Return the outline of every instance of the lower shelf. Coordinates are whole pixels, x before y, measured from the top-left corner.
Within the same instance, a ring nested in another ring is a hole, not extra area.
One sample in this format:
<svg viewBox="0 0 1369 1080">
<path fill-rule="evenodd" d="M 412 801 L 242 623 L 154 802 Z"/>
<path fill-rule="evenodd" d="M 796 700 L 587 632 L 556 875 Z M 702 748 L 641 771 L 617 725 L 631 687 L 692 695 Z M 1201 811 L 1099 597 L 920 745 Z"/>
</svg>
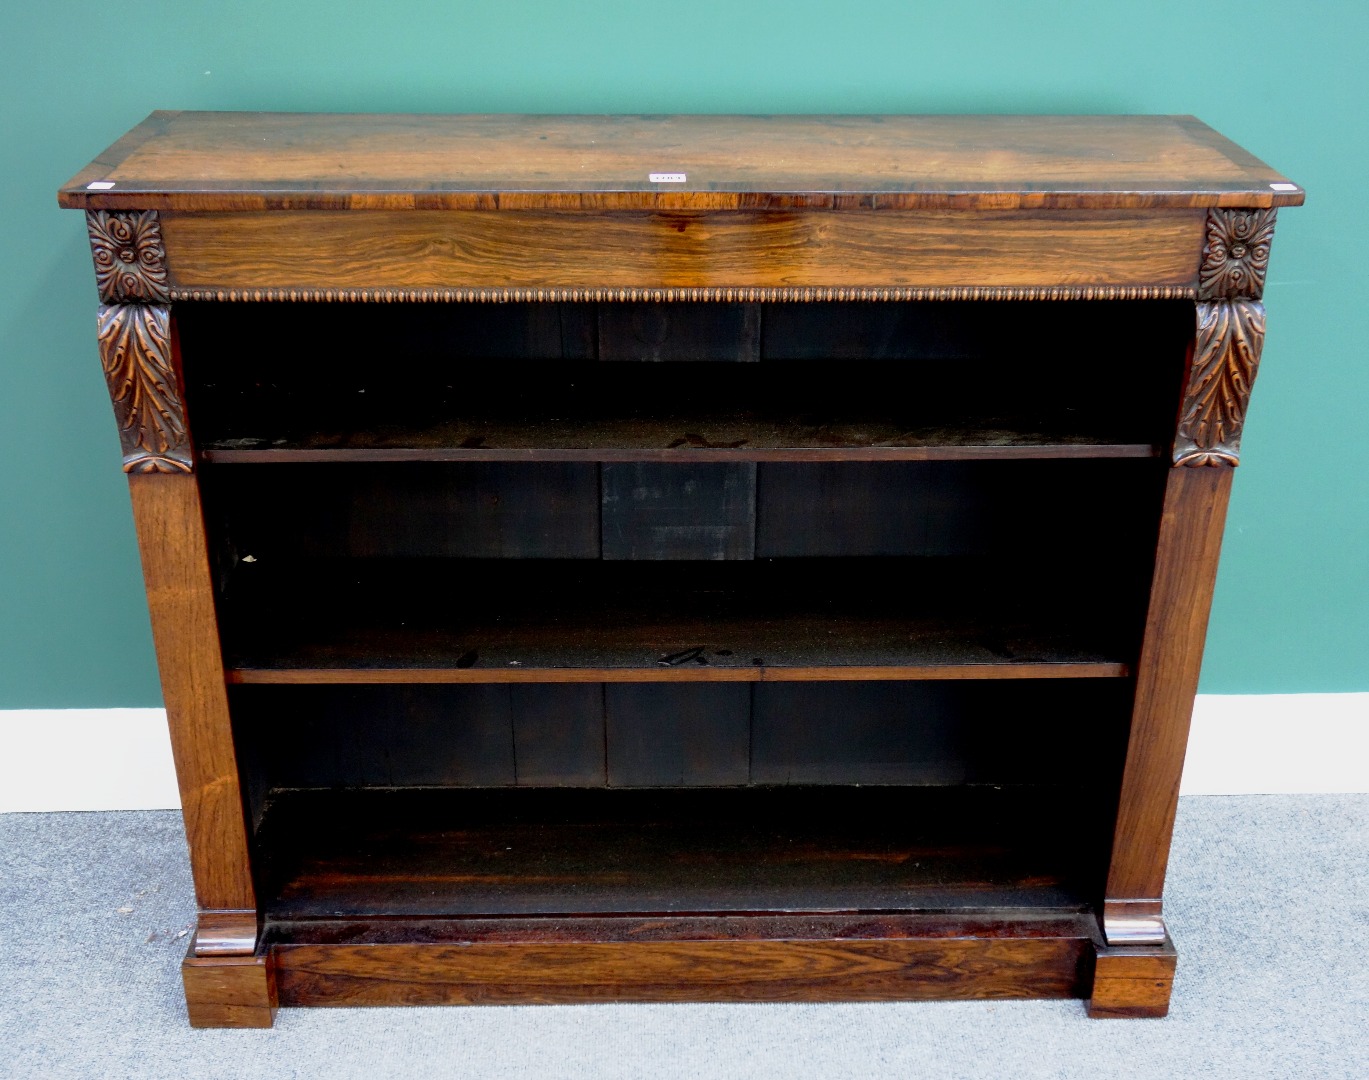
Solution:
<svg viewBox="0 0 1369 1080">
<path fill-rule="evenodd" d="M 1176 966 L 1174 948 L 1108 949 L 1096 916 L 1107 837 L 1098 796 L 1057 787 L 958 787 L 642 790 L 291 790 L 274 792 L 256 839 L 263 926 L 254 956 L 187 959 L 186 988 L 192 1022 L 202 1026 L 266 1026 L 276 1005 L 311 1006 L 1087 998 L 1093 1016 L 1163 1016 Z"/>
<path fill-rule="evenodd" d="M 1079 791 L 1032 787 L 876 788 L 837 787 L 664 790 L 402 790 L 277 792 L 268 804 L 256 843 L 266 916 L 271 920 L 754 913 L 854 913 L 1083 912 L 1100 892 L 1107 845 L 1096 806 Z"/>
</svg>

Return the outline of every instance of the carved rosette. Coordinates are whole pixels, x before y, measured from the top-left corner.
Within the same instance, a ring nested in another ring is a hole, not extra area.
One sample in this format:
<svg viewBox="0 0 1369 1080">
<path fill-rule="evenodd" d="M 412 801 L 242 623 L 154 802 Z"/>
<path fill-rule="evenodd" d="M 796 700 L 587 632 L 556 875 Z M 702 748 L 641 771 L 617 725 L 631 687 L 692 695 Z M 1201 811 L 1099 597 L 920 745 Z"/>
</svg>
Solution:
<svg viewBox="0 0 1369 1080">
<path fill-rule="evenodd" d="M 1206 240 L 1199 272 L 1198 299 L 1241 298 L 1258 299 L 1262 296 L 1276 220 L 1276 209 L 1250 210 L 1211 209 L 1208 214 Z"/>
<path fill-rule="evenodd" d="M 86 215 L 100 299 L 105 303 L 137 302 L 164 303 L 170 299 L 165 253 L 157 211 L 90 211 Z"/>
<path fill-rule="evenodd" d="M 134 304 L 101 305 L 98 314 L 98 338 L 102 361 L 119 428 L 126 472 L 165 472 L 188 473 L 193 469 L 184 408 L 171 361 L 170 310 L 166 305 Z"/>
<path fill-rule="evenodd" d="M 1249 299 L 1197 303 L 1197 339 L 1174 447 L 1174 464 L 1190 466 L 1233 466 L 1238 464 L 1240 439 L 1251 389 L 1258 368 L 1265 332 L 1265 311 L 1262 304 Z"/>
</svg>

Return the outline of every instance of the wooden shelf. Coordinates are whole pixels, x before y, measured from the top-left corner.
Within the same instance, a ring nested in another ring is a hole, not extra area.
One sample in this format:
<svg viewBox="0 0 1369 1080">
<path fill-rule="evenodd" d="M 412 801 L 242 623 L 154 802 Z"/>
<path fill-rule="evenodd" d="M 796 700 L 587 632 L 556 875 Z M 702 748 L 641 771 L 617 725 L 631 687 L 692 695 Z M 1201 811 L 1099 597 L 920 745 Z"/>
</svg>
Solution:
<svg viewBox="0 0 1369 1080">
<path fill-rule="evenodd" d="M 224 464 L 320 461 L 863 461 L 1156 457 L 1162 431 L 1127 397 L 1100 409 L 1042 396 L 1020 370 L 1002 358 L 937 363 L 846 361 L 844 382 L 832 384 L 834 360 L 731 363 L 701 360 L 650 363 L 526 360 L 476 366 L 485 374 L 471 376 L 429 358 L 423 376 L 408 382 L 345 370 L 297 387 L 288 361 L 255 383 L 233 373 L 202 388 L 196 406 L 202 418 L 201 459 Z M 982 371 L 991 391 L 965 382 L 960 366 Z M 294 367 L 312 371 L 312 361 Z"/>
<path fill-rule="evenodd" d="M 814 788 L 668 791 L 560 790 L 525 791 L 461 790 L 277 791 L 272 795 L 256 840 L 265 882 L 264 910 L 271 919 L 563 915 L 653 913 L 1076 911 L 1087 910 L 1103 867 L 1099 819 L 1078 813 L 1088 797 L 1076 789 L 957 787 L 916 789 Z"/>
<path fill-rule="evenodd" d="M 825 418 L 716 413 L 635 418 L 575 417 L 476 418 L 438 422 L 422 427 L 389 426 L 365 431 L 303 434 L 277 439 L 241 437 L 210 442 L 199 451 L 202 460 L 220 464 L 395 461 L 475 462 L 788 461 L 917 461 L 1110 458 L 1152 458 L 1159 454 L 1154 442 L 1110 440 L 1101 433 L 1071 433 L 1062 425 L 1012 423 L 1004 418 L 971 418 L 959 426 L 904 426 L 885 416 Z"/>
<path fill-rule="evenodd" d="M 224 600 L 225 646 L 230 683 L 443 683 L 733 681 L 923 679 L 1115 678 L 1127 676 L 1133 647 L 1127 644 L 1125 612 L 1095 581 L 1064 588 L 1062 575 L 1013 573 L 980 560 L 792 559 L 710 563 L 519 560 L 340 560 L 323 564 L 239 565 Z"/>
</svg>

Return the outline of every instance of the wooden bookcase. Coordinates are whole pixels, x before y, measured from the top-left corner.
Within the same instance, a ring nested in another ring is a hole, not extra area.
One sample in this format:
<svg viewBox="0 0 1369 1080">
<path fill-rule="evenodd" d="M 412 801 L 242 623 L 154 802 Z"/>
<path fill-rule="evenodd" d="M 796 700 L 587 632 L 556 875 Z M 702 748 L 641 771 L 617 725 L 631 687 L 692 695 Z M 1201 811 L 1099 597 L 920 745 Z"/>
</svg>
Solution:
<svg viewBox="0 0 1369 1080">
<path fill-rule="evenodd" d="M 1176 965 L 1160 907 L 1167 855 L 1229 484 L 1264 331 L 1261 297 L 1277 207 L 1301 204 L 1302 190 L 1190 117 L 399 117 L 155 113 L 61 189 L 61 204 L 86 211 L 100 295 L 99 340 L 129 475 L 201 917 L 183 972 L 192 1024 L 269 1026 L 276 1005 L 1077 996 L 1100 1016 L 1163 1015 Z"/>
</svg>

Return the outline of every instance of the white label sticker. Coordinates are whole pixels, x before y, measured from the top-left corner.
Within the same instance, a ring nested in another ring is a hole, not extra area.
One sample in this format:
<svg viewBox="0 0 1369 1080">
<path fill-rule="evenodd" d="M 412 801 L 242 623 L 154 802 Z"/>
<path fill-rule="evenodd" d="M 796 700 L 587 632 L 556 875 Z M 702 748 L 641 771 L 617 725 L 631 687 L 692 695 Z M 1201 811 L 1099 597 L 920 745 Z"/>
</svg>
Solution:
<svg viewBox="0 0 1369 1080">
<path fill-rule="evenodd" d="M 95 181 L 87 184 L 87 190 L 109 190 L 116 186 L 115 182 L 109 181 Z"/>
<path fill-rule="evenodd" d="M 648 178 L 651 183 L 686 183 L 686 173 L 651 172 Z"/>
<path fill-rule="evenodd" d="M 1299 190 L 1297 184 L 1287 183 L 1270 183 L 1270 188 L 1275 191 L 1288 192 Z"/>
</svg>

